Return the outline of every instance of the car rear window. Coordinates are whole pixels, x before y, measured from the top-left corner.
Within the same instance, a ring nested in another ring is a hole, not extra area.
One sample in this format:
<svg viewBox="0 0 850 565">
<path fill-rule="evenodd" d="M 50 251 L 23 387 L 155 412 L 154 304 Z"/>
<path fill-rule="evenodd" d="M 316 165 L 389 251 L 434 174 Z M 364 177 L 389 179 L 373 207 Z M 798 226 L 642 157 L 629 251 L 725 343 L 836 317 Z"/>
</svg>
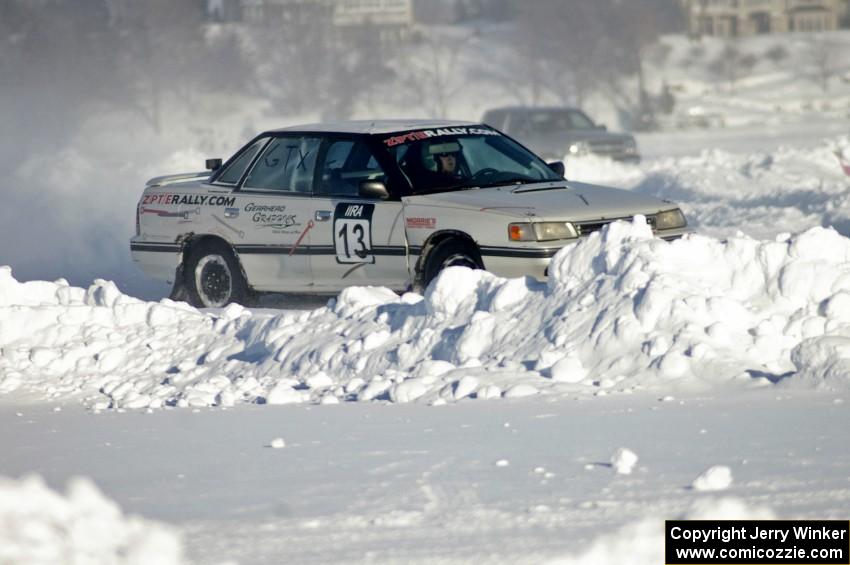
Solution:
<svg viewBox="0 0 850 565">
<path fill-rule="evenodd" d="M 268 140 L 268 136 L 257 140 L 238 155 L 215 180 L 216 183 L 232 185 L 237 184 L 252 161 L 258 152 L 265 144 Z"/>
<path fill-rule="evenodd" d="M 271 190 L 301 194 L 312 194 L 313 179 L 318 151 L 321 140 L 317 138 L 299 137 L 294 136 L 275 138 L 269 143 L 245 179 L 242 189 L 252 189 Z"/>
</svg>

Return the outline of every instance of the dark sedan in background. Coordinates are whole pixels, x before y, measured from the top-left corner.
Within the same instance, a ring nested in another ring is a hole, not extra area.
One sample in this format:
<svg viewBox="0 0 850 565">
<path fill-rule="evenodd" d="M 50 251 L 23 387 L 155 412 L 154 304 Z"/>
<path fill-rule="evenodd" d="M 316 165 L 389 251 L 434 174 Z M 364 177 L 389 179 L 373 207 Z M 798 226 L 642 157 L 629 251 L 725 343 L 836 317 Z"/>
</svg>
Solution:
<svg viewBox="0 0 850 565">
<path fill-rule="evenodd" d="M 482 122 L 502 131 L 522 142 L 533 151 L 547 160 L 561 160 L 568 156 L 597 155 L 620 161 L 638 162 L 640 158 L 634 137 L 630 134 L 608 132 L 605 125 L 598 125 L 579 109 L 566 107 L 530 107 L 516 106 L 488 110 L 483 117 Z"/>
</svg>

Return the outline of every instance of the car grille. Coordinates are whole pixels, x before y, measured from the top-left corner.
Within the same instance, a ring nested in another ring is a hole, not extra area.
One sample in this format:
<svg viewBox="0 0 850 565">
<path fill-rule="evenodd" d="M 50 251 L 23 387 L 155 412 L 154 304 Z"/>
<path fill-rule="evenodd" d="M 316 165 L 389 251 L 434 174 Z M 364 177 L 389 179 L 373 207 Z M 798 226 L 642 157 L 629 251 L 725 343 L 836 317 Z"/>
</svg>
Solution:
<svg viewBox="0 0 850 565">
<path fill-rule="evenodd" d="M 634 217 L 622 217 L 602 220 L 583 222 L 573 222 L 579 236 L 586 236 L 601 230 L 605 226 L 615 221 L 621 220 L 631 222 Z M 653 232 L 656 228 L 656 219 L 654 215 L 645 217 Z"/>
<path fill-rule="evenodd" d="M 589 143 L 590 151 L 595 154 L 604 155 L 620 155 L 625 153 L 626 151 L 624 142 L 620 141 L 594 141 Z"/>
</svg>

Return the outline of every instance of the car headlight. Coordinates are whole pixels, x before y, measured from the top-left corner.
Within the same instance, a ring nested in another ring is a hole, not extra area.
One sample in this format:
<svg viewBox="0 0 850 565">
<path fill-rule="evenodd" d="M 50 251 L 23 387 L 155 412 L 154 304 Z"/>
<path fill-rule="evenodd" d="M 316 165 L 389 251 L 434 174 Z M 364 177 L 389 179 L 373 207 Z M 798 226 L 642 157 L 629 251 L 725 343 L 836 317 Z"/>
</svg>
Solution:
<svg viewBox="0 0 850 565">
<path fill-rule="evenodd" d="M 578 234 L 572 223 L 566 222 L 540 222 L 538 223 L 516 223 L 510 224 L 508 229 L 510 241 L 549 241 L 578 238 Z"/>
<path fill-rule="evenodd" d="M 679 208 L 659 213 L 655 217 L 656 220 L 655 225 L 656 230 L 663 230 L 681 228 L 685 227 L 687 224 L 686 219 Z"/>
<path fill-rule="evenodd" d="M 589 144 L 586 142 L 580 142 L 582 141 L 571 144 L 568 149 L 568 153 L 572 155 L 580 155 L 585 154 L 589 152 Z"/>
</svg>

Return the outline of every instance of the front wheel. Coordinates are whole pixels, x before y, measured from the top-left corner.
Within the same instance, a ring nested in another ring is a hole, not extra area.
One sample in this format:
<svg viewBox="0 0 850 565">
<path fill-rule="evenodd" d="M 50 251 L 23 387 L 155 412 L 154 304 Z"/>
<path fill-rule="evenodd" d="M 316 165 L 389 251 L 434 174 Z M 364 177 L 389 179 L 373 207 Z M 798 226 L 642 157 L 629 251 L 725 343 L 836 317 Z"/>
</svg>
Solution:
<svg viewBox="0 0 850 565">
<path fill-rule="evenodd" d="M 190 304 L 199 308 L 219 308 L 231 303 L 247 304 L 250 295 L 247 283 L 237 260 L 227 245 L 217 241 L 200 242 L 200 244 L 190 251 L 184 272 L 185 284 Z"/>
<path fill-rule="evenodd" d="M 474 269 L 483 269 L 483 262 L 479 251 L 473 243 L 462 239 L 447 239 L 437 244 L 431 251 L 428 256 L 423 270 L 422 283 L 424 290 L 443 269 L 453 266 L 462 266 Z"/>
</svg>

